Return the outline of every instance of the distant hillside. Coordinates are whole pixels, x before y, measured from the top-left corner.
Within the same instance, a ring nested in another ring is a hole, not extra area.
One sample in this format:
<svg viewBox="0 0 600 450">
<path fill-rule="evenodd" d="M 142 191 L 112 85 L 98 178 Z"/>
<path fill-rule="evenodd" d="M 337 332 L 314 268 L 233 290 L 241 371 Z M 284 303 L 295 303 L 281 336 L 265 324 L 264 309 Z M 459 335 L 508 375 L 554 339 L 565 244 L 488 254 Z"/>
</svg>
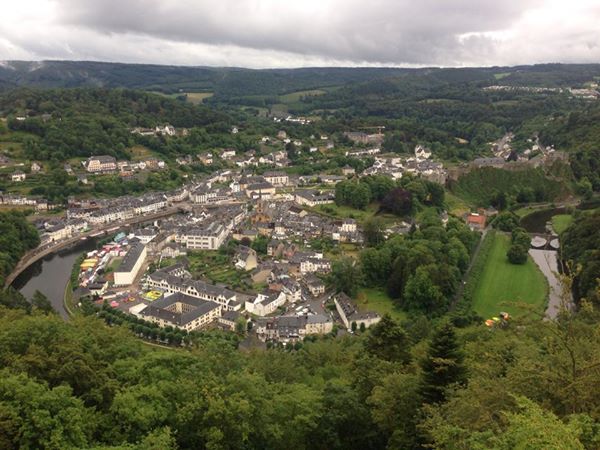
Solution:
<svg viewBox="0 0 600 450">
<path fill-rule="evenodd" d="M 38 62 L 8 61 L 0 64 L 0 88 L 23 86 L 36 87 L 122 87 L 174 93 L 180 91 L 213 91 L 222 95 L 245 95 L 280 94 L 317 87 L 340 85 L 406 73 L 410 69 L 366 68 L 333 68 L 258 70 L 235 68 L 218 68 L 171 66 L 96 62 L 48 61 Z"/>
<path fill-rule="evenodd" d="M 256 95 L 277 95 L 314 88 L 345 85 L 385 79 L 403 79 L 410 86 L 420 82 L 450 84 L 472 82 L 481 82 L 485 85 L 496 84 L 551 86 L 567 86 L 580 84 L 600 76 L 600 65 L 575 65 L 551 64 L 532 66 L 448 69 L 432 68 L 411 69 L 401 68 L 313 68 L 256 70 L 237 68 L 192 67 L 77 61 L 44 61 L 40 62 L 6 61 L 0 63 L 0 89 L 22 86 L 37 87 L 122 87 L 174 93 L 180 91 L 210 91 L 221 97 Z"/>
</svg>

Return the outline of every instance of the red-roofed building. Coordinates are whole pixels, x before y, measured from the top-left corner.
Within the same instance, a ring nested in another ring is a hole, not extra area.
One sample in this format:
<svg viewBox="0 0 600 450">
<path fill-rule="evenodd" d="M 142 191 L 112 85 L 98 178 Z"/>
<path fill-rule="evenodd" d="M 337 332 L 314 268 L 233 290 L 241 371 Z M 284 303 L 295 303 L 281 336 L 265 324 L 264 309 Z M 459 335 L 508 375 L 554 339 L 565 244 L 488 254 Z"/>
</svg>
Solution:
<svg viewBox="0 0 600 450">
<path fill-rule="evenodd" d="M 486 224 L 486 217 L 483 215 L 478 214 L 474 213 L 472 213 L 467 216 L 466 220 L 467 224 L 471 229 L 472 230 L 479 230 L 479 231 L 484 229 Z"/>
</svg>

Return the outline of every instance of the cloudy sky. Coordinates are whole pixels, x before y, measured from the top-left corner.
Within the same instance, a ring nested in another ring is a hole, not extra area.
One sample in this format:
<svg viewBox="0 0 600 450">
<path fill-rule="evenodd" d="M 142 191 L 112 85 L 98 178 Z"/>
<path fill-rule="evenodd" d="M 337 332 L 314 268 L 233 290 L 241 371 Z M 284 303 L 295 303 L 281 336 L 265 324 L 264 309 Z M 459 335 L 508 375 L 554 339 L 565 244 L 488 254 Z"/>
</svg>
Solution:
<svg viewBox="0 0 600 450">
<path fill-rule="evenodd" d="M 508 65 L 548 62 L 600 62 L 600 0 L 255 0 L 0 0 L 0 60 L 36 60 L 49 59 L 92 60 L 163 64 L 262 67 L 335 66 L 463 66 Z"/>
</svg>

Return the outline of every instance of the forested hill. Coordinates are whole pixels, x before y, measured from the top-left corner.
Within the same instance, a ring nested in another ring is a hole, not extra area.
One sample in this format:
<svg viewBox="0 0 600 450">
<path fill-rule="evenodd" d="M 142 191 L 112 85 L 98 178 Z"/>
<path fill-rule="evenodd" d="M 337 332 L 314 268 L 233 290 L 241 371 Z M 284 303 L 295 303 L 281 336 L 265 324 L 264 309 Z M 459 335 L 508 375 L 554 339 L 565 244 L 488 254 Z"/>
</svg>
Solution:
<svg viewBox="0 0 600 450">
<path fill-rule="evenodd" d="M 303 90 L 344 85 L 391 78 L 417 78 L 426 76 L 430 79 L 452 84 L 477 81 L 487 85 L 499 84 L 508 85 L 527 85 L 553 87 L 579 85 L 600 75 L 600 64 L 578 65 L 550 64 L 530 66 L 452 69 L 432 68 L 409 69 L 403 68 L 311 68 L 255 70 L 236 68 L 191 67 L 97 62 L 51 61 L 36 62 L 14 61 L 0 62 L 0 89 L 23 86 L 38 87 L 122 87 L 174 93 L 179 91 L 204 92 L 214 92 L 216 96 L 227 97 L 245 95 L 276 95 Z"/>
</svg>

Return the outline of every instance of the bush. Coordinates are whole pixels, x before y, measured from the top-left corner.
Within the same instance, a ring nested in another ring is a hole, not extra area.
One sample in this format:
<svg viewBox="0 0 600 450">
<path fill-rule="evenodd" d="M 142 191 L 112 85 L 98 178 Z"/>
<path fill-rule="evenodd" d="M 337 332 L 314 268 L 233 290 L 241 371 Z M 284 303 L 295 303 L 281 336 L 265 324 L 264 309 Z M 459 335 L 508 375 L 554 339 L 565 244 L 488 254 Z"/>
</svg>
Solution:
<svg viewBox="0 0 600 450">
<path fill-rule="evenodd" d="M 527 248 L 520 244 L 512 244 L 508 251 L 507 255 L 509 262 L 513 264 L 525 264 L 527 260 L 528 253 Z"/>
</svg>

